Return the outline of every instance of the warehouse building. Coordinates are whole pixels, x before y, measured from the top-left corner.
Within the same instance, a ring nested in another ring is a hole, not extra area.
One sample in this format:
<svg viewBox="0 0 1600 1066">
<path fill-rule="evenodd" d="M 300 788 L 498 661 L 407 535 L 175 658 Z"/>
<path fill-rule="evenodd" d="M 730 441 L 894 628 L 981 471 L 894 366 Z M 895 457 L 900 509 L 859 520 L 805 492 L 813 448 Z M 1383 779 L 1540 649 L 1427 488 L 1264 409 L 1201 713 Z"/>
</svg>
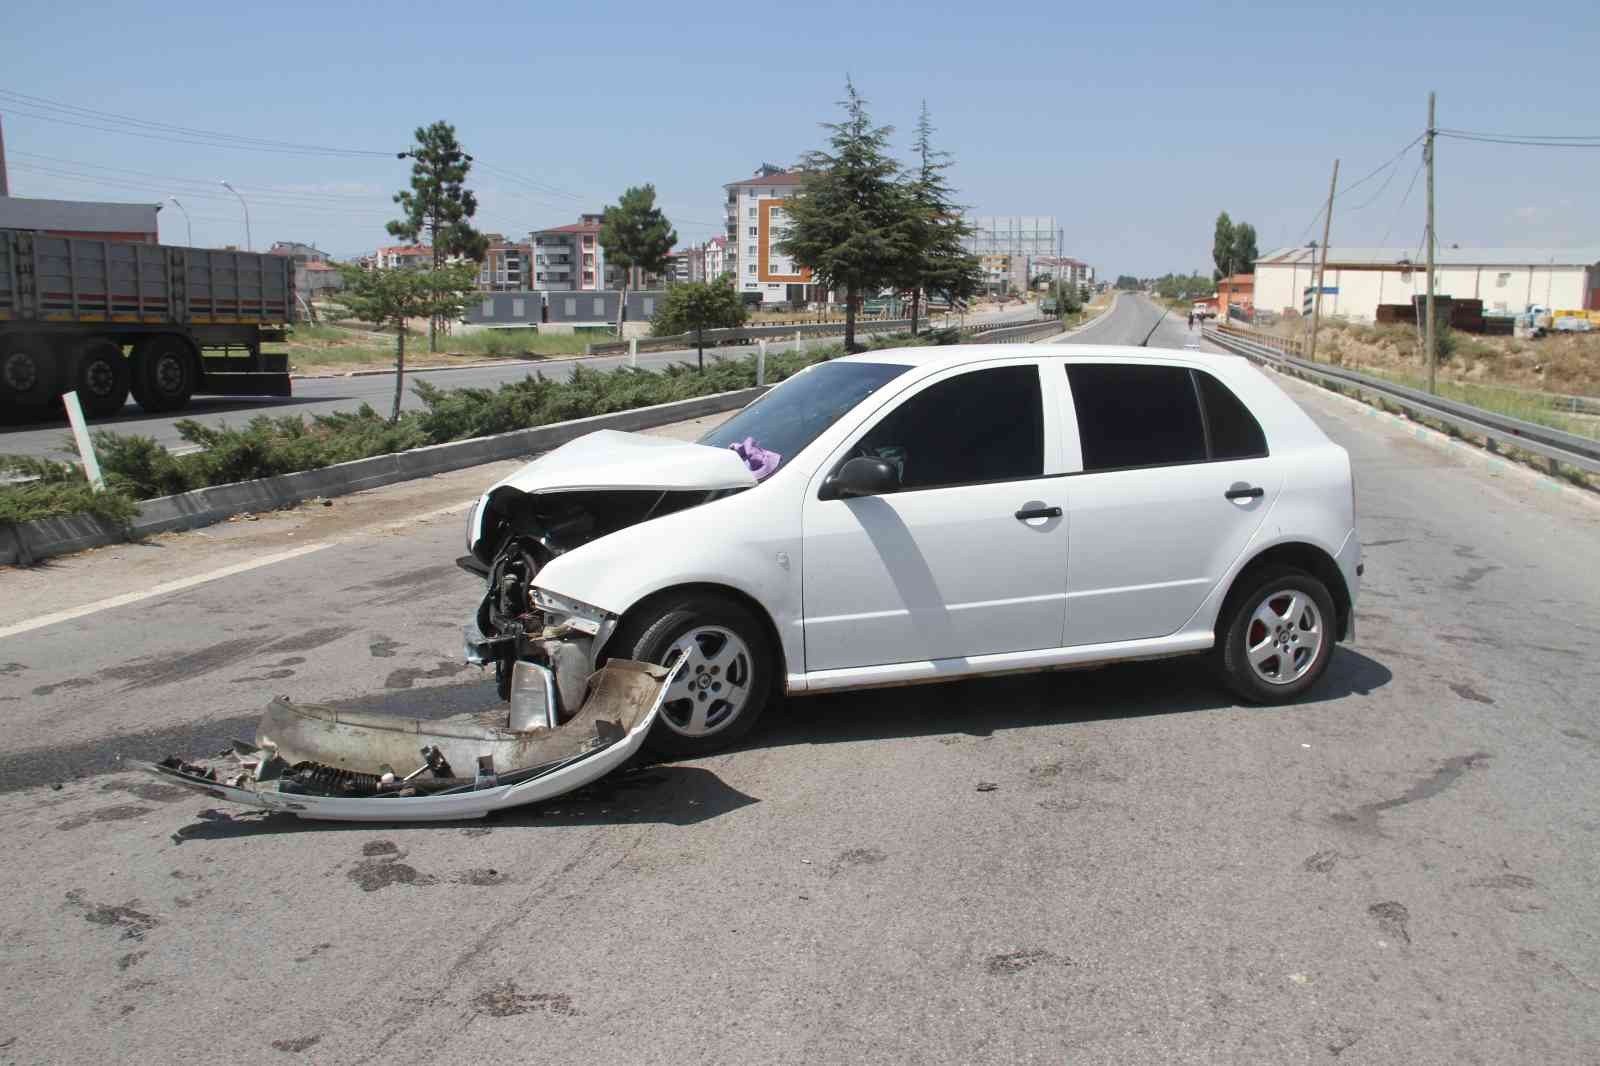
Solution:
<svg viewBox="0 0 1600 1066">
<path fill-rule="evenodd" d="M 1600 309 L 1600 248 L 1558 249 L 1477 249 L 1449 247 L 1436 250 L 1435 294 L 1459 300 L 1481 300 L 1485 314 L 1517 314 L 1534 305 L 1555 309 Z M 1322 314 L 1356 321 L 1375 322 L 1379 305 L 1410 304 L 1413 296 L 1426 295 L 1426 263 L 1414 249 L 1335 247 L 1329 248 L 1323 285 Z M 1278 250 L 1255 261 L 1254 304 L 1257 311 L 1309 314 L 1321 249 L 1299 247 Z"/>
</svg>

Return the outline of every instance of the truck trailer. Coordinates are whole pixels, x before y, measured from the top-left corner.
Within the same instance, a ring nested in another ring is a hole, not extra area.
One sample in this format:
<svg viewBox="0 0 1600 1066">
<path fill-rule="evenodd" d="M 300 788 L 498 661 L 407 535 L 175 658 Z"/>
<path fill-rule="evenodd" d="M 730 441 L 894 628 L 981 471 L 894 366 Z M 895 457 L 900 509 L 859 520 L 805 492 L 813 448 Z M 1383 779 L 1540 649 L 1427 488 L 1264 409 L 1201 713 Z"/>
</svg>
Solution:
<svg viewBox="0 0 1600 1066">
<path fill-rule="evenodd" d="M 186 408 L 193 394 L 290 396 L 287 355 L 262 353 L 262 342 L 282 341 L 294 320 L 293 264 L 288 256 L 52 235 L 34 230 L 0 229 L 0 416 L 43 408 L 75 389 L 89 418 L 119 413 L 130 394 L 147 413 Z"/>
</svg>

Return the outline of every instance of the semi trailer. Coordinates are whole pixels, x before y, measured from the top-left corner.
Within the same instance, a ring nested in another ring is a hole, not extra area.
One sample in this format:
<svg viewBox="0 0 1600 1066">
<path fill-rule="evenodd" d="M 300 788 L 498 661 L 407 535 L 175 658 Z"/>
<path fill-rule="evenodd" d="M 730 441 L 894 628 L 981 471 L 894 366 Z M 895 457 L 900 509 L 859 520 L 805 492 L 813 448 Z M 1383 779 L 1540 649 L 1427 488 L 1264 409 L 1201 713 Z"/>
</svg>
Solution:
<svg viewBox="0 0 1600 1066">
<path fill-rule="evenodd" d="M 289 396 L 287 355 L 263 353 L 262 343 L 283 340 L 294 319 L 293 264 L 288 256 L 53 235 L 33 230 L 0 229 L 0 416 L 48 407 L 68 391 L 76 391 L 88 417 L 106 417 L 120 412 L 130 395 L 148 413 L 186 408 L 193 394 Z"/>
</svg>

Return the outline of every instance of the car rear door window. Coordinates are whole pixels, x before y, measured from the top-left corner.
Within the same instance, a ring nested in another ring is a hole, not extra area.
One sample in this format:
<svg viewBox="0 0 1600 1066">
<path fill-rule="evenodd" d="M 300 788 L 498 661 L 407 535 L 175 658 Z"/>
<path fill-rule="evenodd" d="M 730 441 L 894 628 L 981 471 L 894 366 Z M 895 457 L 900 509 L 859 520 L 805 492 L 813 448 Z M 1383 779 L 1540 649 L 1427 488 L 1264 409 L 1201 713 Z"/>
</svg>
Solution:
<svg viewBox="0 0 1600 1066">
<path fill-rule="evenodd" d="M 1268 450 L 1264 434 L 1258 421 L 1232 391 L 1209 373 L 1193 369 L 1192 374 L 1197 382 L 1203 405 L 1211 458 L 1216 460 L 1266 457 Z"/>
<path fill-rule="evenodd" d="M 1205 427 L 1195 388 L 1187 368 L 1144 364 L 1068 364 L 1066 368 L 1075 407 L 1085 472 L 1201 462 L 1207 458 Z"/>
<path fill-rule="evenodd" d="M 957 375 L 921 390 L 883 418 L 863 439 L 852 454 L 879 456 L 891 462 L 900 471 L 902 491 L 1042 476 L 1044 436 L 1040 379 L 1036 365 L 989 368 Z"/>
</svg>

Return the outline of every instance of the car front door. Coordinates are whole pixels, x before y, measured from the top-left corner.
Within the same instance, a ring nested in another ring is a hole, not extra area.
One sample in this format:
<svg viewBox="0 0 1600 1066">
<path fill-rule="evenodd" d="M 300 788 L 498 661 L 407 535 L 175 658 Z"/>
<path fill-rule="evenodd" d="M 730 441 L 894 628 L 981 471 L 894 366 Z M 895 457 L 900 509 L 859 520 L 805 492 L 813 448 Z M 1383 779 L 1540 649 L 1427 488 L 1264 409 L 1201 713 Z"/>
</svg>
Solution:
<svg viewBox="0 0 1600 1066">
<path fill-rule="evenodd" d="M 1164 636 L 1176 632 L 1193 614 L 1247 544 L 1274 501 L 1282 480 L 1258 421 L 1220 380 L 1203 370 L 1162 364 L 1068 363 L 1066 372 L 1078 434 L 1066 433 L 1069 465 L 1075 443 L 1081 457 L 1081 472 L 1066 478 L 1071 532 L 1064 645 L 1073 646 Z"/>
<path fill-rule="evenodd" d="M 809 485 L 803 509 L 803 602 L 806 669 L 813 671 L 946 659 L 1059 646 L 1066 588 L 1066 535 L 1063 479 L 1046 475 L 1060 471 L 1060 397 L 1043 389 L 1037 360 L 1011 360 L 944 372 L 903 396 L 832 456 Z M 864 498 L 829 498 L 824 483 L 850 458 L 864 455 L 884 459 L 895 469 L 894 489 Z"/>
</svg>

